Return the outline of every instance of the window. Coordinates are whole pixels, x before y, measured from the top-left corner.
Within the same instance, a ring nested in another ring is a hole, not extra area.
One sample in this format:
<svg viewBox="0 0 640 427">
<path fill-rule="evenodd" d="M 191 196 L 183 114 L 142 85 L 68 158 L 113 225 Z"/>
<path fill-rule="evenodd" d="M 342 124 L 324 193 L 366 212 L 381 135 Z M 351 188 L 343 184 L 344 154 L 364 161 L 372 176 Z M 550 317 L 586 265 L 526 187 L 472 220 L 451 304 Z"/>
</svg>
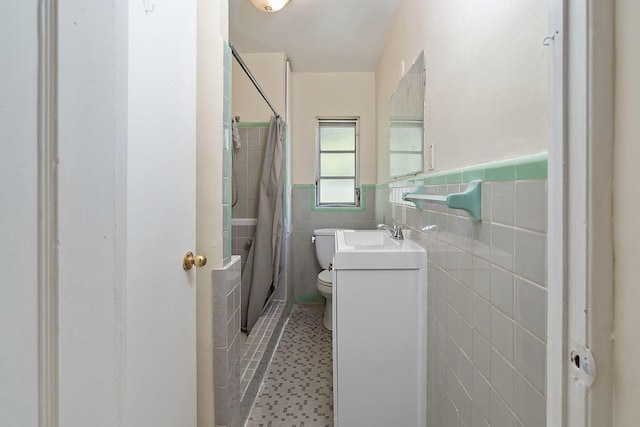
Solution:
<svg viewBox="0 0 640 427">
<path fill-rule="evenodd" d="M 409 173 L 418 173 L 424 169 L 423 163 L 424 161 L 423 155 L 424 135 L 423 120 L 391 120 L 389 130 L 390 152 L 390 177 L 394 178 Z"/>
<path fill-rule="evenodd" d="M 316 206 L 359 206 L 360 198 L 357 175 L 358 171 L 358 118 L 347 118 L 345 119 L 318 119 L 317 141 L 318 153 L 318 162 L 316 188 Z"/>
</svg>

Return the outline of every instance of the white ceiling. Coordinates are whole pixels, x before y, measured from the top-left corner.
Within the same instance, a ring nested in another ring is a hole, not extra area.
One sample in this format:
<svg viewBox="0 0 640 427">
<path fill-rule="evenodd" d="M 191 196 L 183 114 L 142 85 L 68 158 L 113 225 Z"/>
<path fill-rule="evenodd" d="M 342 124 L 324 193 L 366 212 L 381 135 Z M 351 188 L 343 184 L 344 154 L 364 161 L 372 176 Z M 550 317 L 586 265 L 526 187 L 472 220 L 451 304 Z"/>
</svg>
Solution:
<svg viewBox="0 0 640 427">
<path fill-rule="evenodd" d="M 375 71 L 381 50 L 386 40 L 399 0 L 291 0 L 280 12 L 268 13 L 260 11 L 248 0 L 229 0 L 229 32 L 231 42 L 240 53 L 284 52 L 290 61 L 294 72 L 356 72 Z"/>
</svg>

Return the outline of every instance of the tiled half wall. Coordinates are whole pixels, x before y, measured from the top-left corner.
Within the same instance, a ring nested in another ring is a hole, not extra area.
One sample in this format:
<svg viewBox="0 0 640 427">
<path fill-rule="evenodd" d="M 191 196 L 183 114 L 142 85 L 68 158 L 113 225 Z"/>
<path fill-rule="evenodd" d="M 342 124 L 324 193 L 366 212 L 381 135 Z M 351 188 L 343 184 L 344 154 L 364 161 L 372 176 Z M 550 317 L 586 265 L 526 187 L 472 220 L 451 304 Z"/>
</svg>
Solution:
<svg viewBox="0 0 640 427">
<path fill-rule="evenodd" d="M 321 270 L 316 259 L 312 238 L 314 229 L 323 228 L 375 229 L 375 185 L 362 185 L 362 193 L 361 206 L 357 208 L 315 208 L 315 186 L 298 184 L 293 186 L 292 197 L 293 237 L 292 244 L 293 251 L 292 255 L 294 282 L 294 293 L 296 301 L 308 303 L 320 303 L 325 301 L 316 288 L 317 275 Z"/>
<path fill-rule="evenodd" d="M 241 416 L 240 395 L 240 378 L 241 374 L 238 362 L 241 348 L 240 338 L 241 302 L 241 264 L 239 256 L 232 256 L 231 261 L 223 268 L 213 270 L 212 284 L 216 284 L 212 287 L 213 331 L 213 348 L 215 396 L 215 420 L 216 426 L 234 427 L 239 425 Z"/>
<path fill-rule="evenodd" d="M 547 202 L 546 154 L 507 162 L 495 163 L 420 180 L 378 185 L 376 191 L 376 217 L 379 222 L 402 224 L 409 232 L 404 234 L 426 248 L 428 253 L 428 317 L 427 406 L 430 426 L 494 426 L 537 427 L 545 425 L 546 409 L 546 328 L 547 306 L 546 259 Z M 419 189 L 422 193 L 443 195 L 464 190 L 469 179 L 482 179 L 482 222 L 472 222 L 464 211 L 450 209 L 443 205 L 425 203 L 420 210 L 410 203 L 402 202 L 402 193 Z"/>
</svg>

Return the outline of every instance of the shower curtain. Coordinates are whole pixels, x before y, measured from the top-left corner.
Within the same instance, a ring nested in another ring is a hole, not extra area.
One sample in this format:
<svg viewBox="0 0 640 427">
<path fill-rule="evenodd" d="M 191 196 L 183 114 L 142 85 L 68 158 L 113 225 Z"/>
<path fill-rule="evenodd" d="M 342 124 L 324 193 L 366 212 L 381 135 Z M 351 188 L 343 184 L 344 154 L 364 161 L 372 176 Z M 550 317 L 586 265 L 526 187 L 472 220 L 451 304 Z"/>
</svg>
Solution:
<svg viewBox="0 0 640 427">
<path fill-rule="evenodd" d="M 258 221 L 256 230 L 243 272 L 241 289 L 242 297 L 242 328 L 249 332 L 257 320 L 268 298 L 277 285 L 280 272 L 280 259 L 284 228 L 283 219 L 284 165 L 284 122 L 278 117 L 272 117 L 270 123 L 268 137 L 262 169 L 258 206 Z"/>
</svg>

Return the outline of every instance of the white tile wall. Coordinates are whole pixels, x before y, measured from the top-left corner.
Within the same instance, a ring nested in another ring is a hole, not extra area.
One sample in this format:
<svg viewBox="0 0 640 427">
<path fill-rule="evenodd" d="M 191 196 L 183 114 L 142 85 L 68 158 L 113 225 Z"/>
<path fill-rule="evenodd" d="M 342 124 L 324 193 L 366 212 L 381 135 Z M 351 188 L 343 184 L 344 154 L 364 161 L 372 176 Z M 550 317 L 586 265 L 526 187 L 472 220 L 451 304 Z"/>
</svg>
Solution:
<svg viewBox="0 0 640 427">
<path fill-rule="evenodd" d="M 485 339 L 489 340 L 491 336 L 491 307 L 489 303 L 479 296 L 474 296 L 473 313 L 473 323 L 474 329 L 480 333 Z"/>
<path fill-rule="evenodd" d="M 473 289 L 478 295 L 487 300 L 490 300 L 491 290 L 491 267 L 489 263 L 479 258 L 475 258 L 473 261 Z"/>
<path fill-rule="evenodd" d="M 515 409 L 514 403 L 515 370 L 512 364 L 505 360 L 502 355 L 494 349 L 492 352 L 492 364 L 493 368 L 492 377 L 492 385 L 493 387 L 510 408 Z"/>
<path fill-rule="evenodd" d="M 491 418 L 492 425 L 508 427 L 515 427 L 515 415 L 494 389 L 491 396 Z"/>
<path fill-rule="evenodd" d="M 508 316 L 513 316 L 513 311 L 514 305 L 513 301 L 514 295 L 514 277 L 512 273 L 494 266 L 491 273 L 491 303 Z"/>
<path fill-rule="evenodd" d="M 546 424 L 546 404 L 544 398 L 540 393 L 536 392 L 532 386 L 521 376 L 517 374 L 516 379 L 516 412 L 523 425 L 527 427 L 544 427 Z"/>
<path fill-rule="evenodd" d="M 546 307 L 546 300 L 547 294 L 545 289 L 519 277 L 516 281 L 516 303 L 515 318 L 518 323 L 541 340 L 546 339 L 547 312 Z"/>
<path fill-rule="evenodd" d="M 545 287 L 546 281 L 546 234 L 531 232 L 524 230 L 516 230 L 515 237 L 515 270 L 516 274 L 541 285 Z"/>
<path fill-rule="evenodd" d="M 514 354 L 514 329 L 515 325 L 513 321 L 494 307 L 491 313 L 491 341 L 493 348 L 502 354 L 508 361 L 513 362 Z"/>
<path fill-rule="evenodd" d="M 545 233 L 546 229 L 546 211 L 547 207 L 546 198 L 546 180 L 535 180 L 533 181 L 522 181 L 516 182 L 516 212 L 515 225 L 520 228 L 523 228 Z"/>
<path fill-rule="evenodd" d="M 240 331 L 240 316 L 241 262 L 239 256 L 232 256 L 230 262 L 223 268 L 213 270 L 212 275 L 213 291 L 212 295 L 213 315 L 214 365 L 216 420 L 216 426 L 235 426 L 240 417 L 240 377 L 238 368 Z"/>
<path fill-rule="evenodd" d="M 491 228 L 491 262 L 507 270 L 513 270 L 514 250 L 514 229 L 511 227 L 493 224 Z"/>
<path fill-rule="evenodd" d="M 491 376 L 491 346 L 488 340 L 487 340 L 476 330 L 473 331 L 473 347 L 472 360 L 475 366 L 485 377 L 490 378 Z"/>
<path fill-rule="evenodd" d="M 424 204 L 420 212 L 411 204 L 401 203 L 399 194 L 416 188 L 377 186 L 375 222 L 397 222 L 409 229 L 411 238 L 425 247 L 428 254 L 428 321 L 427 402 L 430 425 L 438 426 L 535 427 L 545 425 L 546 365 L 546 180 L 483 183 L 483 222 L 472 222 L 464 212 L 449 209 L 442 205 Z M 458 186 L 423 186 L 423 194 L 444 194 Z M 436 224 L 437 229 L 422 230 Z"/>
<path fill-rule="evenodd" d="M 492 193 L 491 197 L 492 203 L 492 214 L 491 221 L 495 223 L 499 223 L 512 226 L 514 225 L 514 212 L 515 208 L 514 204 L 515 190 L 515 184 L 512 180 L 505 182 L 497 182 L 492 184 Z"/>
<path fill-rule="evenodd" d="M 545 394 L 546 390 L 546 347 L 544 343 L 520 327 L 516 329 L 515 352 L 515 367 L 541 394 Z"/>
<path fill-rule="evenodd" d="M 266 122 L 264 127 L 239 128 L 239 132 L 241 144 L 240 149 L 235 151 L 236 161 L 235 174 L 236 180 L 234 184 L 234 188 L 233 193 L 237 200 L 232 209 L 234 218 L 257 218 L 257 212 L 259 193 L 259 186 L 260 176 L 268 132 L 268 125 Z"/>
</svg>

